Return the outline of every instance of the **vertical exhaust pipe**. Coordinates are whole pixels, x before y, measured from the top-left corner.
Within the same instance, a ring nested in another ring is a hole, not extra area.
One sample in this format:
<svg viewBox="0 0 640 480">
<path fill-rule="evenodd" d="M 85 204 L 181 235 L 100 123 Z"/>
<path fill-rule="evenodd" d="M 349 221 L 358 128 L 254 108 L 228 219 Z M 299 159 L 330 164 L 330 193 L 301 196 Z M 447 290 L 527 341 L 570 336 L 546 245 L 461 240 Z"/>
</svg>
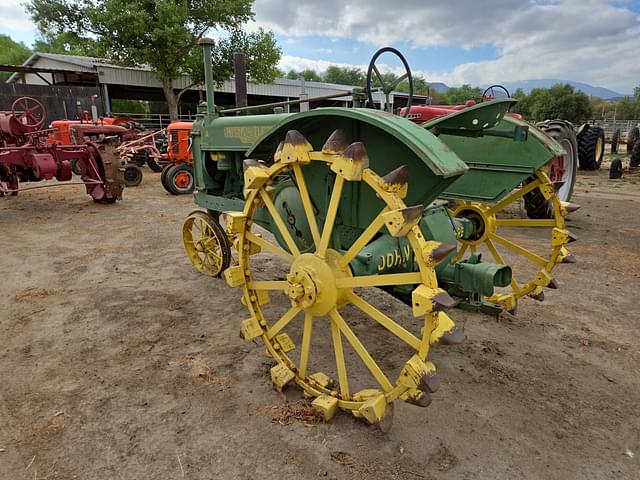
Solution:
<svg viewBox="0 0 640 480">
<path fill-rule="evenodd" d="M 208 114 L 214 114 L 215 110 L 214 95 L 212 72 L 212 48 L 215 43 L 213 39 L 207 37 L 203 37 L 197 43 L 203 47 L 205 82 L 206 93 L 207 111 Z"/>
<path fill-rule="evenodd" d="M 234 52 L 234 70 L 235 92 L 235 98 L 236 108 L 241 107 L 245 107 L 248 105 L 247 92 L 246 67 L 246 62 L 244 53 L 240 52 Z M 246 115 L 246 112 L 241 112 L 240 115 Z"/>
</svg>

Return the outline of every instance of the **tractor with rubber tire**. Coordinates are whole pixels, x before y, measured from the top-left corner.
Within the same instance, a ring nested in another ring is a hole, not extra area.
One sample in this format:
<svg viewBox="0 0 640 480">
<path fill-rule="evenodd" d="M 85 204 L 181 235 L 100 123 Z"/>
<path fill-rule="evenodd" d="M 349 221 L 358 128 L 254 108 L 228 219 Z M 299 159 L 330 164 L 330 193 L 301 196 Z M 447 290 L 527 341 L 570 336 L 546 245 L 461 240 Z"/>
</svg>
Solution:
<svg viewBox="0 0 640 480">
<path fill-rule="evenodd" d="M 537 122 L 534 126 L 558 142 L 564 149 L 564 153 L 553 158 L 547 163 L 545 172 L 553 183 L 558 199 L 563 202 L 570 202 L 576 180 L 578 163 L 578 145 L 574 127 L 570 122 L 560 119 Z M 401 109 L 399 114 L 404 115 L 415 123 L 422 124 L 441 116 L 450 114 L 481 103 L 502 99 L 511 99 L 510 94 L 507 88 L 497 83 L 486 88 L 478 99 L 471 99 L 461 105 L 417 105 Z M 553 204 L 536 190 L 526 194 L 523 199 L 524 207 L 530 219 L 553 219 L 554 215 Z M 506 115 L 522 120 L 522 115 L 508 111 Z"/>
<path fill-rule="evenodd" d="M 182 229 L 185 252 L 197 270 L 213 277 L 223 276 L 228 286 L 239 288 L 247 314 L 239 329 L 243 340 L 262 341 L 272 362 L 271 379 L 278 391 L 295 383 L 314 399 L 312 403 L 327 421 L 340 409 L 372 424 L 389 420 L 394 399 L 425 407 L 439 387 L 439 377 L 429 355 L 436 345 L 461 343 L 465 334 L 449 315 L 453 306 L 495 314 L 515 311 L 518 299 L 526 296 L 543 301 L 543 288 L 559 288 L 550 271 L 558 264 L 572 261 L 566 245 L 576 238 L 565 228 L 564 217 L 574 206 L 560 201 L 545 168 L 549 161 L 565 152 L 562 146 L 541 131 L 506 113 L 516 100 L 502 99 L 480 103 L 433 119 L 420 125 L 392 113 L 368 108 L 322 108 L 294 114 L 227 116 L 213 104 L 212 72 L 206 67 L 207 109 L 199 113 L 192 130 L 196 204 L 201 208 L 187 216 Z M 530 219 L 519 216 L 519 201 L 534 191 L 553 204 L 553 219 Z M 211 40 L 203 39 L 205 66 L 211 65 Z M 354 104 L 361 102 L 362 90 L 353 92 Z M 376 74 L 375 55 L 367 77 Z M 409 306 L 405 310 L 390 296 Z M 409 66 L 404 77 L 411 83 Z"/>
</svg>

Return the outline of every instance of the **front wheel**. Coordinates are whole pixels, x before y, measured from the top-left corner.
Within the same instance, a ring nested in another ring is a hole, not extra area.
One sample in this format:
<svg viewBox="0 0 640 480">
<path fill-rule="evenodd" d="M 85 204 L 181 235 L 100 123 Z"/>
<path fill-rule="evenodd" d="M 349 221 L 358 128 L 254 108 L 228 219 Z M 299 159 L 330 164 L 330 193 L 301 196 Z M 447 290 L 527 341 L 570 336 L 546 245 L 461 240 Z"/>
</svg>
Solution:
<svg viewBox="0 0 640 480">
<path fill-rule="evenodd" d="M 142 182 L 143 176 L 142 170 L 137 165 L 133 164 L 127 164 L 124 168 L 124 182 L 127 187 L 133 187 L 138 186 Z"/>
<path fill-rule="evenodd" d="M 167 184 L 169 192 L 175 195 L 193 193 L 195 183 L 192 165 L 181 164 L 171 167 L 171 170 L 166 173 L 165 182 Z"/>
</svg>

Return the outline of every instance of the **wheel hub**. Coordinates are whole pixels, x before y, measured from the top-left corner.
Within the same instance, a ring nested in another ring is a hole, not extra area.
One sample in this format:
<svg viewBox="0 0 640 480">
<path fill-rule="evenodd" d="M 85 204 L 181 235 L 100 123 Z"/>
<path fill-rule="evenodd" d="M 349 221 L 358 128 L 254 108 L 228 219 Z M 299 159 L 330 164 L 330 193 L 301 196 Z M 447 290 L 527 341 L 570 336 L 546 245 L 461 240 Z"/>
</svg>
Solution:
<svg viewBox="0 0 640 480">
<path fill-rule="evenodd" d="M 477 204 L 467 205 L 461 207 L 454 212 L 454 216 L 466 218 L 474 224 L 475 228 L 473 235 L 468 238 L 461 241 L 474 245 L 484 242 L 488 236 L 495 232 L 496 228 L 495 220 L 496 221 L 495 214 L 488 213 L 489 207 L 485 205 Z"/>
<path fill-rule="evenodd" d="M 315 316 L 325 315 L 335 307 L 345 303 L 346 294 L 348 289 L 339 289 L 336 284 L 336 278 L 351 277 L 350 269 L 339 268 L 338 263 L 340 256 L 336 251 L 328 250 L 325 259 L 315 254 L 309 253 L 300 255 L 293 263 L 287 276 L 288 286 L 286 292 L 294 305 L 304 309 Z"/>
<path fill-rule="evenodd" d="M 182 172 L 177 174 L 175 178 L 175 185 L 181 188 L 185 188 L 189 185 L 190 181 L 190 177 L 188 173 L 184 172 Z"/>
</svg>

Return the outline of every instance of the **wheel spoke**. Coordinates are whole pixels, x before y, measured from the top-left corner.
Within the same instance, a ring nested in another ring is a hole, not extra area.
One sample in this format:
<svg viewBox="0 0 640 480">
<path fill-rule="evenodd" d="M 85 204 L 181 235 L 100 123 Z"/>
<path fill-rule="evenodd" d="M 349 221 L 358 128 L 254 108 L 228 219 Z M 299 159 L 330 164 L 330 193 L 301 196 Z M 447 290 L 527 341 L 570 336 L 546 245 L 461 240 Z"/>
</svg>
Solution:
<svg viewBox="0 0 640 480">
<path fill-rule="evenodd" d="M 300 307 L 294 306 L 289 309 L 272 327 L 268 329 L 266 334 L 268 338 L 272 338 L 286 326 L 291 322 L 300 311 Z"/>
<path fill-rule="evenodd" d="M 380 73 L 376 65 L 374 63 L 373 68 L 373 70 L 377 77 L 381 87 L 383 90 L 383 92 L 386 88 L 386 86 L 381 74 Z"/>
<path fill-rule="evenodd" d="M 406 73 L 399 77 L 392 82 L 389 88 L 391 89 L 395 89 L 397 86 L 398 85 L 407 78 L 408 78 L 408 73 Z"/>
<path fill-rule="evenodd" d="M 304 209 L 314 242 L 316 246 L 320 244 L 320 234 L 309 193 L 302 170 L 299 164 L 294 164 L 293 168 Z"/>
<path fill-rule="evenodd" d="M 496 219 L 496 226 L 509 227 L 555 227 L 557 222 L 553 219 Z"/>
<path fill-rule="evenodd" d="M 541 180 L 537 179 L 509 194 L 503 199 L 491 207 L 486 213 L 487 215 L 491 215 L 496 213 L 502 210 L 507 206 L 523 196 L 536 188 L 540 185 L 540 181 Z"/>
<path fill-rule="evenodd" d="M 388 208 L 385 207 L 361 234 L 340 259 L 339 263 L 341 267 L 346 267 L 350 262 L 369 242 L 375 234 L 377 234 L 384 224 L 382 214 L 387 212 Z"/>
<path fill-rule="evenodd" d="M 300 377 L 305 378 L 308 365 L 308 360 L 309 356 L 312 332 L 313 320 L 313 316 L 305 311 L 303 335 L 302 339 L 299 368 L 298 371 Z"/>
<path fill-rule="evenodd" d="M 418 284 L 421 283 L 421 276 L 420 272 L 405 272 L 407 273 L 385 274 L 379 274 L 352 277 L 336 279 L 336 287 L 341 288 L 372 287 Z"/>
<path fill-rule="evenodd" d="M 381 369 L 351 329 L 346 323 L 338 311 L 335 309 L 329 313 L 332 321 L 336 323 L 340 331 L 351 345 L 373 375 L 386 392 L 392 391 L 393 386 Z"/>
<path fill-rule="evenodd" d="M 278 281 L 275 280 L 271 281 L 249 281 L 246 287 L 250 290 L 279 290 L 284 291 L 288 288 L 289 284 L 287 281 Z"/>
<path fill-rule="evenodd" d="M 331 325 L 332 342 L 333 343 L 340 389 L 341 396 L 345 400 L 349 400 L 349 388 L 343 349 L 341 335 L 339 327 L 332 317 L 330 321 Z"/>
<path fill-rule="evenodd" d="M 529 260 L 542 266 L 547 266 L 548 261 L 536 254 L 522 247 L 507 239 L 496 234 L 493 234 L 491 237 L 493 240 L 501 244 L 505 247 L 524 257 L 529 259 Z"/>
<path fill-rule="evenodd" d="M 263 249 L 281 258 L 289 263 L 293 263 L 293 256 L 280 247 L 271 243 L 263 238 L 256 235 L 250 232 L 245 233 L 245 238 L 252 243 L 256 244 Z"/>
<path fill-rule="evenodd" d="M 458 252 L 456 257 L 456 261 L 458 261 L 462 259 L 469 245 L 467 243 L 463 243 L 459 251 Z"/>
<path fill-rule="evenodd" d="M 506 263 L 494 244 L 491 239 L 487 239 L 485 242 L 488 249 L 498 264 L 506 265 Z M 510 284 L 512 288 L 515 292 L 520 292 L 520 286 L 515 278 L 512 273 L 512 279 Z"/>
<path fill-rule="evenodd" d="M 329 204 L 327 210 L 321 238 L 316 252 L 320 257 L 324 257 L 330 241 L 342 192 L 344 183 L 344 178 L 340 175 L 336 175 L 336 176 Z"/>
<path fill-rule="evenodd" d="M 269 195 L 264 189 L 260 189 L 260 195 L 266 207 L 275 223 L 290 251 L 295 256 L 299 256 L 300 252 L 292 237 Z"/>
<path fill-rule="evenodd" d="M 404 328 L 395 322 L 382 312 L 360 297 L 353 293 L 349 293 L 349 300 L 360 310 L 372 318 L 378 323 L 416 350 L 418 350 L 420 345 L 420 340 Z"/>
</svg>

